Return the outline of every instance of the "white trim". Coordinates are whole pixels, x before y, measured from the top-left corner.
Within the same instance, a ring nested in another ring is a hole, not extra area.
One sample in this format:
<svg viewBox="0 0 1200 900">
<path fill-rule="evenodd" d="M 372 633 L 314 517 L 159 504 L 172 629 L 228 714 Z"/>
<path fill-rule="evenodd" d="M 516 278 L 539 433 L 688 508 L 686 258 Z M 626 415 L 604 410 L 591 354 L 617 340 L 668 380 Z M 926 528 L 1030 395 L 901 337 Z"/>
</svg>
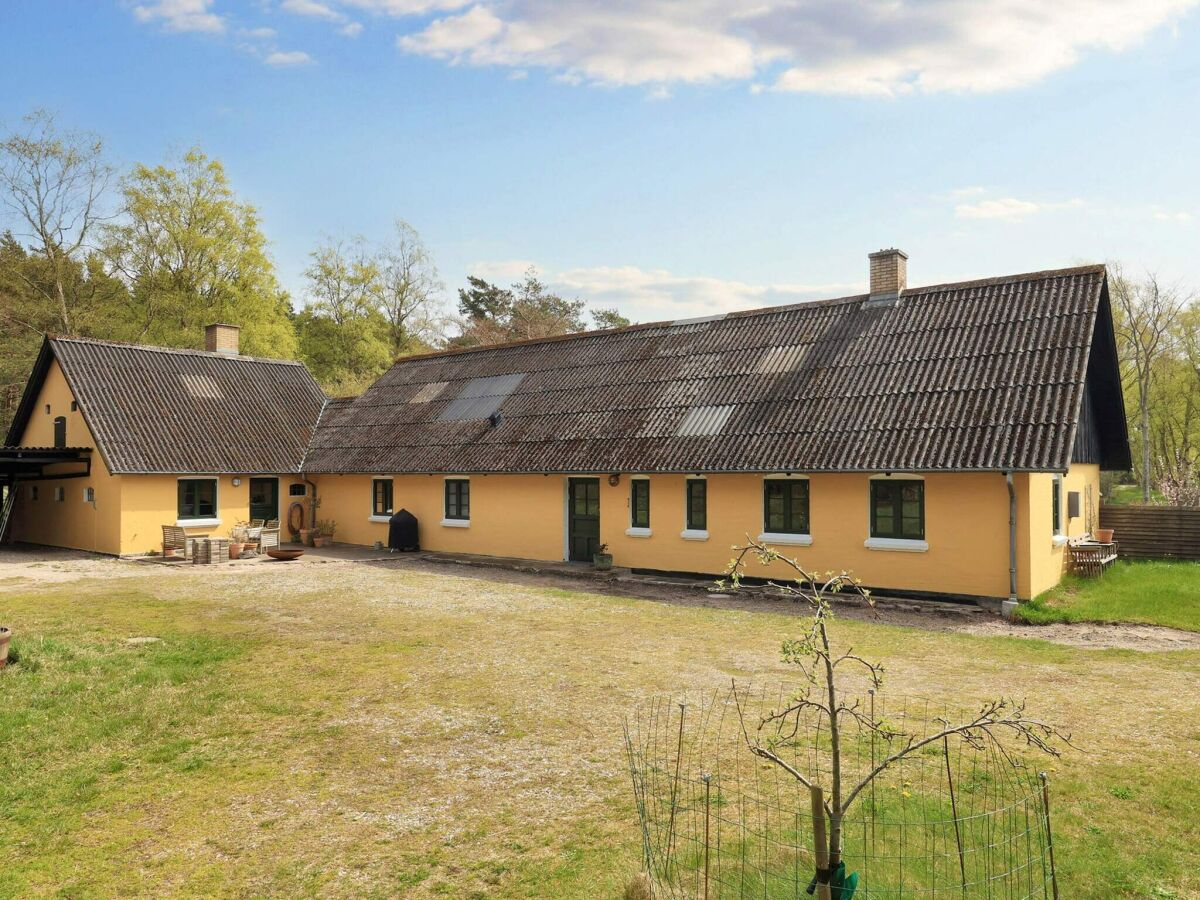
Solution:
<svg viewBox="0 0 1200 900">
<path fill-rule="evenodd" d="M 910 552 L 926 552 L 929 548 L 928 542 L 924 540 L 889 538 L 870 537 L 863 543 L 867 549 Z"/>
<path fill-rule="evenodd" d="M 440 523 L 443 527 L 466 528 L 470 527 L 470 519 L 451 519 L 443 518 Z"/>
<path fill-rule="evenodd" d="M 216 527 L 222 525 L 222 519 L 214 517 L 210 518 L 182 519 L 176 519 L 176 526 L 187 528 L 198 527 Z"/>
<path fill-rule="evenodd" d="M 95 504 L 95 500 L 94 487 L 84 487 L 82 494 L 83 503 Z M 91 496 L 89 498 L 89 492 L 91 492 Z"/>
<path fill-rule="evenodd" d="M 681 538 L 686 540 L 701 541 L 705 541 L 709 539 L 709 532 L 706 530 L 702 530 L 684 529 L 681 533 Z"/>
<path fill-rule="evenodd" d="M 625 530 L 625 534 L 630 537 L 641 538 L 649 538 L 652 534 L 651 528 L 632 527 L 632 526 Z"/>
<path fill-rule="evenodd" d="M 247 511 L 249 514 L 250 499 L 249 495 L 252 481 L 255 480 L 265 481 L 274 480 L 276 483 L 276 506 L 275 515 L 267 518 L 280 520 L 282 525 L 283 517 L 281 511 L 283 501 L 281 480 L 279 476 L 272 476 L 259 475 L 255 476 L 248 476 L 246 480 L 247 494 Z"/>
<path fill-rule="evenodd" d="M 368 521 L 374 523 L 389 523 L 391 517 L 387 515 L 375 515 L 373 514 L 368 517 Z"/>
<path fill-rule="evenodd" d="M 869 480 L 916 480 L 925 481 L 925 476 L 918 473 L 894 472 L 877 474 L 869 476 Z"/>
<path fill-rule="evenodd" d="M 759 534 L 757 540 L 765 543 L 804 546 L 811 546 L 813 542 L 811 534 L 785 533 L 776 533 L 764 532 Z"/>
</svg>

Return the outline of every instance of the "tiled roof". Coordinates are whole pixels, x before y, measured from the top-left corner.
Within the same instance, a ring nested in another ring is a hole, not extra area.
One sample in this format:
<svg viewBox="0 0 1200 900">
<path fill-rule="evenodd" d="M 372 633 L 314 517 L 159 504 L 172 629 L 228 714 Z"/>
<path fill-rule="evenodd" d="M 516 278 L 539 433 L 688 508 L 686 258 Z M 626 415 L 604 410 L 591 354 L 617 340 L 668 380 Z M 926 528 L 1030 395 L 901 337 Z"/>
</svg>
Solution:
<svg viewBox="0 0 1200 900">
<path fill-rule="evenodd" d="M 893 305 L 871 303 L 866 296 L 764 309 L 690 322 L 665 323 L 402 359 L 359 398 L 327 407 L 305 459 L 306 472 L 495 473 L 797 471 L 1063 470 L 1069 465 L 1097 313 L 1107 298 L 1102 265 L 912 289 Z"/>
<path fill-rule="evenodd" d="M 78 338 L 50 338 L 47 346 L 62 368 L 104 460 L 113 474 L 297 473 L 325 397 L 305 367 L 295 362 L 186 350 L 165 349 Z"/>
</svg>

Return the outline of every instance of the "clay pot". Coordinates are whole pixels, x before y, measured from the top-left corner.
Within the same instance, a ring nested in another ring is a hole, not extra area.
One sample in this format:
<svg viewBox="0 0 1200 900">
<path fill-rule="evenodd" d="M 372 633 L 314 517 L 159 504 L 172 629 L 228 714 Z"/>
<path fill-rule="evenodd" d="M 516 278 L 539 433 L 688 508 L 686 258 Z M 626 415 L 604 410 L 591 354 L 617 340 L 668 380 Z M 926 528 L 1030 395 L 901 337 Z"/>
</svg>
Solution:
<svg viewBox="0 0 1200 900">
<path fill-rule="evenodd" d="M 319 548 L 327 547 L 331 541 L 330 537 L 325 535 L 317 535 L 313 537 L 313 546 Z"/>
<path fill-rule="evenodd" d="M 232 542 L 229 545 L 229 559 L 234 560 L 239 559 L 246 545 L 242 543 Z"/>
<path fill-rule="evenodd" d="M 7 663 L 9 645 L 12 635 L 11 630 L 6 627 L 0 626 L 0 668 L 6 667 Z"/>
<path fill-rule="evenodd" d="M 603 571 L 611 570 L 613 566 L 613 555 L 608 553 L 595 553 L 593 556 L 593 566 L 596 570 Z"/>
<path fill-rule="evenodd" d="M 303 528 L 299 530 L 300 543 L 306 546 L 313 546 L 312 539 L 312 533 L 311 529 Z"/>
<path fill-rule="evenodd" d="M 1114 529 L 1109 529 L 1097 528 L 1094 535 L 1096 542 L 1107 544 L 1113 542 L 1114 533 Z"/>
</svg>

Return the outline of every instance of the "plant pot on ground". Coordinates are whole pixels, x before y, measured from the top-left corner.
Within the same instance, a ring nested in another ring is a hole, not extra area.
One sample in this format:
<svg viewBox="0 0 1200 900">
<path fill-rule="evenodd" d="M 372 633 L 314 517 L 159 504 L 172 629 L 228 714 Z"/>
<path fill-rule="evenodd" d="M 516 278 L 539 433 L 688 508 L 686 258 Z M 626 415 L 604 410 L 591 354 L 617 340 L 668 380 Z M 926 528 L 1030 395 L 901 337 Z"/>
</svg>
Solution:
<svg viewBox="0 0 1200 900">
<path fill-rule="evenodd" d="M 306 546 L 313 546 L 312 537 L 313 539 L 313 533 L 311 529 L 305 528 L 299 529 L 299 539 L 300 543 Z"/>
<path fill-rule="evenodd" d="M 239 559 L 245 547 L 245 544 L 241 542 L 233 542 L 231 541 L 229 545 L 229 558 L 233 560 Z"/>
<path fill-rule="evenodd" d="M 602 543 L 593 556 L 593 567 L 597 570 L 604 571 L 611 570 L 613 566 L 613 557 L 611 553 L 607 552 L 607 545 Z"/>
<path fill-rule="evenodd" d="M 0 626 L 0 668 L 6 667 L 7 663 L 9 650 L 9 646 L 12 635 L 11 630 L 6 627 Z"/>
</svg>

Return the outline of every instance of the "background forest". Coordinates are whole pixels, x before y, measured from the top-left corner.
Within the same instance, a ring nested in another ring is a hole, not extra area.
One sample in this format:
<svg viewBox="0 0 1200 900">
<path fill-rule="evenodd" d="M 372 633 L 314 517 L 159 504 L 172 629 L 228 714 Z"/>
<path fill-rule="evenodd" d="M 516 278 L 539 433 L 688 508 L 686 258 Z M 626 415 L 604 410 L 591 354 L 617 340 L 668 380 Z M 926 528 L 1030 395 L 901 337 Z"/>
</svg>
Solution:
<svg viewBox="0 0 1200 900">
<path fill-rule="evenodd" d="M 434 259 L 415 227 L 398 217 L 389 234 L 326 236 L 314 241 L 302 296 L 295 299 L 280 285 L 256 208 L 238 195 L 220 163 L 196 147 L 156 165 L 139 163 L 122 172 L 109 162 L 102 137 L 60 127 L 52 113 L 36 110 L 0 137 L 0 426 L 6 428 L 44 334 L 76 335 L 174 347 L 201 347 L 204 325 L 217 321 L 239 325 L 245 354 L 302 360 L 331 396 L 358 394 L 400 356 L 445 347 L 471 346 L 630 324 L 614 309 L 587 309 L 584 301 L 557 296 L 531 268 L 520 283 L 504 287 L 473 276 L 452 294 L 440 280 Z M 1109 500 L 1200 505 L 1200 299 L 1183 285 L 1163 285 L 1154 274 L 1110 262 L 1110 279 L 1135 467 L 1123 487 L 1113 478 L 1106 485 Z"/>
</svg>

